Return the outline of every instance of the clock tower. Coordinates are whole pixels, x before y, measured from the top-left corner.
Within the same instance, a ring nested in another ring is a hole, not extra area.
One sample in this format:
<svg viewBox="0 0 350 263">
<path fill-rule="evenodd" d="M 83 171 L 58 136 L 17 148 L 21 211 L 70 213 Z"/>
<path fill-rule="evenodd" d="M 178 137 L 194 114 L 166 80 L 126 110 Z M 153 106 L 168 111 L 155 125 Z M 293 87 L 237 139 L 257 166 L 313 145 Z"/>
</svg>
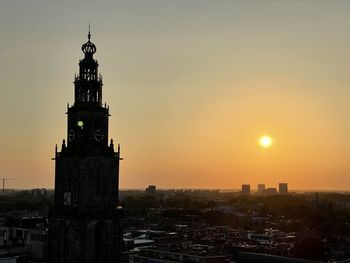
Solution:
<svg viewBox="0 0 350 263">
<path fill-rule="evenodd" d="M 122 208 L 118 203 L 120 147 L 115 151 L 112 138 L 109 143 L 108 128 L 109 108 L 102 104 L 102 77 L 98 73 L 98 63 L 93 57 L 96 51 L 96 47 L 91 41 L 91 35 L 89 29 L 88 41 L 81 46 L 85 57 L 79 62 L 79 74 L 75 76 L 74 87 L 74 94 L 75 100 L 73 105 L 67 108 L 67 141 L 63 140 L 61 151 L 55 150 L 55 196 L 54 205 L 50 207 L 49 218 L 49 263 L 115 263 L 119 262 L 122 238 L 122 233 L 119 222 L 122 218 Z"/>
</svg>

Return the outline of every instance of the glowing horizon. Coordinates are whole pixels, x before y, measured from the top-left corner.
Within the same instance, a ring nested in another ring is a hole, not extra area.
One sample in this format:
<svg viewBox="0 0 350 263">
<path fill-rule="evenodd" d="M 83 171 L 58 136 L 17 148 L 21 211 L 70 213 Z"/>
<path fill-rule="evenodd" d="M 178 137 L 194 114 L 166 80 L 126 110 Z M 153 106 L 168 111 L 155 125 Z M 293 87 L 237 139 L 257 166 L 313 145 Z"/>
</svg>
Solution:
<svg viewBox="0 0 350 263">
<path fill-rule="evenodd" d="M 348 13 L 350 2 L 308 1 L 225 1 L 215 2 L 208 0 L 167 1 L 155 0 L 150 2 L 126 1 L 103 2 L 83 1 L 48 3 L 44 0 L 26 1 L 17 0 L 3 3 L 0 12 L 0 29 L 3 41 L 0 53 L 0 86 L 3 99 L 0 106 L 2 128 L 0 139 L 0 176 L 19 178 L 5 184 L 10 188 L 54 187 L 54 164 L 52 159 L 56 142 L 59 149 L 63 139 L 67 136 L 66 103 L 73 103 L 73 78 L 82 57 L 81 46 L 86 40 L 88 21 L 92 21 L 92 40 L 97 46 L 96 58 L 103 76 L 103 100 L 109 104 L 111 113 L 109 134 L 116 144 L 121 143 L 122 160 L 120 175 L 120 188 L 144 188 L 152 183 L 160 188 L 206 188 L 237 189 L 244 183 L 277 186 L 279 182 L 288 182 L 290 189 L 350 189 L 350 122 L 348 117 L 350 92 L 349 64 L 350 20 Z M 270 135 L 273 142 L 270 148 L 263 148 L 256 144 L 262 134 Z"/>
</svg>

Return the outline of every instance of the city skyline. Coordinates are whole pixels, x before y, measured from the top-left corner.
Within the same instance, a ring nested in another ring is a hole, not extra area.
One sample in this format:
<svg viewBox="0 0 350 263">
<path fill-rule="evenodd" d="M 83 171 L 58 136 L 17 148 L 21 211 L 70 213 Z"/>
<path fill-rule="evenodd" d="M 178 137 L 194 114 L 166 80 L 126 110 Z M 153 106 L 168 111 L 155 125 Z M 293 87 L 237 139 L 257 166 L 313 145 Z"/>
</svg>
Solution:
<svg viewBox="0 0 350 263">
<path fill-rule="evenodd" d="M 102 65 L 100 71 L 104 78 L 104 99 L 111 107 L 110 136 L 122 144 L 122 154 L 125 159 L 121 164 L 120 188 L 143 188 L 153 184 L 160 188 L 204 188 L 239 189 L 242 184 L 248 183 L 255 186 L 259 183 L 275 186 L 280 182 L 287 182 L 291 189 L 327 189 L 342 190 L 349 189 L 350 122 L 347 115 L 350 95 L 349 60 L 350 35 L 348 31 L 350 3 L 339 1 L 335 4 L 324 1 L 292 1 L 280 3 L 273 1 L 224 1 L 215 4 L 208 1 L 146 2 L 87 2 L 88 7 L 95 12 L 91 14 L 78 8 L 83 1 L 50 4 L 38 0 L 29 2 L 15 1 L 3 4 L 0 13 L 0 30 L 3 39 L 0 69 L 0 83 L 3 100 L 0 105 L 2 128 L 0 140 L 0 177 L 17 177 L 6 185 L 10 188 L 53 188 L 54 146 L 65 133 L 65 105 L 73 103 L 73 79 L 78 70 L 77 61 L 81 58 L 80 45 L 86 38 L 88 24 L 91 20 L 93 40 L 98 49 L 95 57 Z M 271 136 L 273 143 L 267 148 L 259 147 L 258 140 L 264 135 Z"/>
</svg>

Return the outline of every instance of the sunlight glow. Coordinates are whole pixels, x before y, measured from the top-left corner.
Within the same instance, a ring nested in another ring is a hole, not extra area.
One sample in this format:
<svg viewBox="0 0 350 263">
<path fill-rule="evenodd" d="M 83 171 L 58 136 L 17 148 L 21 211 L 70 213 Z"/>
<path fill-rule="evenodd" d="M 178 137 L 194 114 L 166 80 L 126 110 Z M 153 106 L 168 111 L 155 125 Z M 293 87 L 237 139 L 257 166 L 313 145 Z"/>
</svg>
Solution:
<svg viewBox="0 0 350 263">
<path fill-rule="evenodd" d="M 270 147 L 272 143 L 272 139 L 271 137 L 267 135 L 264 135 L 259 138 L 259 143 L 261 147 L 266 148 Z"/>
</svg>

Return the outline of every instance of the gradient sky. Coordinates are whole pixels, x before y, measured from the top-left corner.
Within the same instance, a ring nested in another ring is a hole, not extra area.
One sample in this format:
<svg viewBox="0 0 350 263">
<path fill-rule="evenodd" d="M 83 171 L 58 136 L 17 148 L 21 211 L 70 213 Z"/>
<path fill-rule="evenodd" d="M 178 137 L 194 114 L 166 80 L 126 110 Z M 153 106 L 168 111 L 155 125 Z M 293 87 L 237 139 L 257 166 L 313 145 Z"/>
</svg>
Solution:
<svg viewBox="0 0 350 263">
<path fill-rule="evenodd" d="M 240 0 L 196 0 L 92 1 L 3 0 L 0 4 L 0 124 L 0 177 L 17 177 L 7 185 L 16 188 L 53 187 L 54 177 L 54 146 L 61 143 L 66 134 L 66 105 L 73 102 L 73 76 L 78 70 L 78 60 L 84 56 L 80 49 L 86 37 L 89 19 L 92 25 L 92 41 L 98 46 L 96 54 L 104 80 L 103 95 L 111 110 L 110 136 L 122 144 L 121 188 L 143 188 L 150 184 L 163 188 L 239 188 L 242 183 L 258 184 L 263 182 L 269 187 L 276 187 L 279 182 L 287 182 L 292 189 L 350 189 L 350 1 L 340 0 Z M 257 141 L 261 134 L 270 134 L 274 140 L 273 146 L 266 150 L 258 146 Z"/>
</svg>

